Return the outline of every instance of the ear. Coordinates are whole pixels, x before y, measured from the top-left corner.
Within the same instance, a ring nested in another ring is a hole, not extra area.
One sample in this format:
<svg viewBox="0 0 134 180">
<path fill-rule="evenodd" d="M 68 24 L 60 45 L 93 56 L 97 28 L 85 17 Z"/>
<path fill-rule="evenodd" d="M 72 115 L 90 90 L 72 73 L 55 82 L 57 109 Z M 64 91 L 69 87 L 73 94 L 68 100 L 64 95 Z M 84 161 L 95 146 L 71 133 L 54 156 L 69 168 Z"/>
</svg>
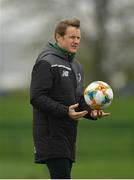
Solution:
<svg viewBox="0 0 134 180">
<path fill-rule="evenodd" d="M 56 41 L 59 42 L 61 40 L 62 36 L 60 36 L 57 32 L 56 37 Z"/>
</svg>

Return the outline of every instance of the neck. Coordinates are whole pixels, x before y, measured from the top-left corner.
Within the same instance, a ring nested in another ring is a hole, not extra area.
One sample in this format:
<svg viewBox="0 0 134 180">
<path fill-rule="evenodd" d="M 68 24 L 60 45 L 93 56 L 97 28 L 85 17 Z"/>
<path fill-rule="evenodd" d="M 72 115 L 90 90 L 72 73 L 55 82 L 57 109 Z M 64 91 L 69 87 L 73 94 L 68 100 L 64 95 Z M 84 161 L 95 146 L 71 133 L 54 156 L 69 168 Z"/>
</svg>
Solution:
<svg viewBox="0 0 134 180">
<path fill-rule="evenodd" d="M 65 54 L 67 54 L 72 60 L 74 58 L 75 54 L 75 53 L 68 52 L 68 51 L 61 47 L 56 43 L 55 42 L 54 47 L 59 50 Z"/>
</svg>

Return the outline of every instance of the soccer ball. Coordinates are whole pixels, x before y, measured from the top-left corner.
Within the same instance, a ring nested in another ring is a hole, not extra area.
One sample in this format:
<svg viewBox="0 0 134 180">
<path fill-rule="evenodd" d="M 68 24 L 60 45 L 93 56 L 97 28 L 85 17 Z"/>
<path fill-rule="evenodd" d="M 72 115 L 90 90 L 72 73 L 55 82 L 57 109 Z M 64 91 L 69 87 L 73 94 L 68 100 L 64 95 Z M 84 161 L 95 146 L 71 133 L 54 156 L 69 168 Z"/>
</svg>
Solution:
<svg viewBox="0 0 134 180">
<path fill-rule="evenodd" d="M 102 81 L 95 81 L 93 82 L 87 86 L 87 87 L 84 92 L 84 97 L 86 102 L 92 109 L 101 110 L 107 108 L 111 103 L 113 99 L 113 92 L 111 87 L 106 83 Z"/>
</svg>

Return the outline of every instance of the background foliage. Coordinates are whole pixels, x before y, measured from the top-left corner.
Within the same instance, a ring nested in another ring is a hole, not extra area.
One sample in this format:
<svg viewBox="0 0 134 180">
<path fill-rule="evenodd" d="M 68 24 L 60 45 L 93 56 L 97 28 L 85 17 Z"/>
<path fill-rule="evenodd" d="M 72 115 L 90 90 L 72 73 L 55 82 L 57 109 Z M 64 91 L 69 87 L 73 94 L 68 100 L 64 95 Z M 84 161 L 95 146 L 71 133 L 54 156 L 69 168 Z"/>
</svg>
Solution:
<svg viewBox="0 0 134 180">
<path fill-rule="evenodd" d="M 54 42 L 54 30 L 56 23 L 62 19 L 77 17 L 81 22 L 81 32 L 82 36 L 80 49 L 77 55 L 78 60 L 82 63 L 85 73 L 85 83 L 87 84 L 92 81 L 100 79 L 106 81 L 111 84 L 116 91 L 121 90 L 129 86 L 129 87 L 134 89 L 134 51 L 133 53 L 134 45 L 134 23 L 133 19 L 134 15 L 134 0 L 73 0 L 75 1 L 69 0 L 22 0 L 0 0 L 0 78 L 0 92 L 4 90 L 4 91 L 16 89 L 21 89 L 29 86 L 31 70 L 37 56 L 48 41 Z"/>
<path fill-rule="evenodd" d="M 134 98 L 118 98 L 116 97 L 112 105 L 106 110 L 111 112 L 111 116 L 97 121 L 91 121 L 84 119 L 80 122 L 78 127 L 77 156 L 77 162 L 73 164 L 72 178 L 109 178 L 134 178 L 134 173 L 133 169 L 134 165 L 134 144 L 133 140 L 134 134 L 133 107 Z M 4 98 L 1 98 L 0 105 L 0 109 L 2 109 L 0 120 L 0 140 L 1 144 L 0 153 L 0 178 L 49 178 L 49 174 L 45 165 L 38 165 L 33 163 L 34 160 L 33 155 L 32 127 L 31 108 L 29 104 L 29 98 L 26 92 L 18 92 L 13 95 L 9 95 Z"/>
</svg>

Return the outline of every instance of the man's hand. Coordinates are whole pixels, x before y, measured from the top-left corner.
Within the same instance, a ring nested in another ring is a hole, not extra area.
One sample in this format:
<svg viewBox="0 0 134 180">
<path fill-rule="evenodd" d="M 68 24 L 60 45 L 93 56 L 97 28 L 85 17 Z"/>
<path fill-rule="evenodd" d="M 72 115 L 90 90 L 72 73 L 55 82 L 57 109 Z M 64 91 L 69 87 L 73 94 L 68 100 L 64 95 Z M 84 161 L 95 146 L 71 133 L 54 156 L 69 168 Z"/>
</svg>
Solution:
<svg viewBox="0 0 134 180">
<path fill-rule="evenodd" d="M 91 115 L 92 118 L 96 119 L 101 118 L 107 116 L 108 116 L 112 113 L 106 113 L 102 110 L 92 110 L 90 115 Z"/>
<path fill-rule="evenodd" d="M 71 118 L 75 120 L 78 120 L 83 117 L 88 113 L 88 111 L 84 111 L 76 112 L 75 110 L 78 106 L 80 104 L 76 103 L 78 104 L 70 105 L 69 108 L 69 112 L 68 113 Z"/>
</svg>

